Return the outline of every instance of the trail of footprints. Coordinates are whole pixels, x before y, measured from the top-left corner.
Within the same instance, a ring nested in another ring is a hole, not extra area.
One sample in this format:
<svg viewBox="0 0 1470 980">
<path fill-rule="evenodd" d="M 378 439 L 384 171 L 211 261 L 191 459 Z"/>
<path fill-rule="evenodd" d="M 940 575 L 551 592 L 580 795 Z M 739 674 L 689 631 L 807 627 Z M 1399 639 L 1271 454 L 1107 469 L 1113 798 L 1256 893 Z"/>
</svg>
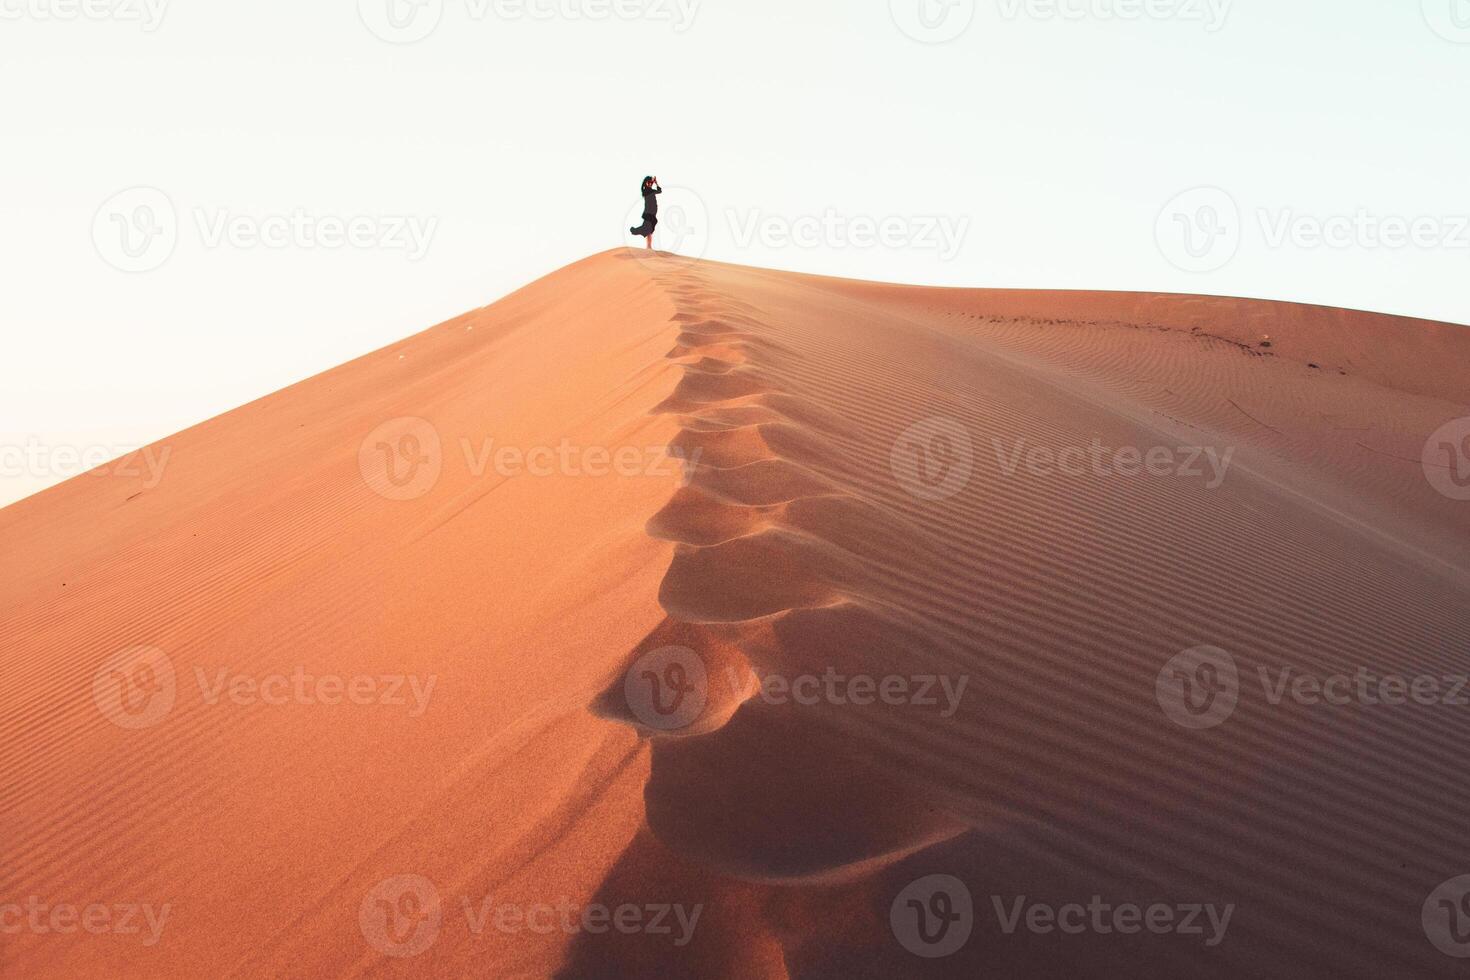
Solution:
<svg viewBox="0 0 1470 980">
<path fill-rule="evenodd" d="M 659 589 L 665 620 L 635 648 L 593 706 L 595 713 L 630 725 L 651 741 L 652 767 L 644 796 L 647 825 L 662 844 L 704 868 L 751 882 L 820 883 L 852 880 L 963 831 L 963 826 L 907 775 L 912 760 L 904 750 L 885 750 L 859 712 L 794 710 L 789 702 L 763 698 L 758 678 L 817 676 L 833 665 L 865 671 L 892 660 L 893 650 L 913 648 L 906 612 L 870 589 L 853 541 L 913 534 L 897 515 L 879 510 L 829 470 L 832 441 L 849 434 L 850 423 L 771 379 L 798 362 L 761 310 L 710 289 L 688 274 L 659 281 L 676 299 L 679 336 L 668 357 L 683 369 L 673 393 L 653 411 L 677 417 L 681 427 L 672 441 L 685 455 L 688 480 L 646 524 L 649 535 L 675 543 L 675 555 Z M 666 693 L 685 679 L 665 672 L 670 647 L 694 652 L 703 675 L 698 715 L 667 728 L 649 717 L 648 686 L 662 682 Z"/>
<path fill-rule="evenodd" d="M 670 617 L 632 652 L 625 666 L 630 668 L 649 652 L 674 645 L 696 650 L 707 669 L 707 705 L 699 722 L 674 731 L 651 731 L 626 707 L 622 673 L 598 700 L 593 710 L 661 738 L 701 735 L 722 727 L 752 692 L 751 651 L 777 651 L 771 630 L 778 618 L 803 611 L 838 609 L 848 601 L 823 572 L 832 560 L 820 541 L 799 528 L 791 510 L 822 501 L 841 504 L 848 496 L 800 462 L 802 444 L 817 439 L 811 425 L 825 416 L 817 407 L 774 388 L 761 369 L 763 359 L 786 349 L 767 334 L 769 326 L 759 309 L 715 291 L 689 273 L 654 277 L 676 301 L 679 333 L 668 356 L 684 373 L 672 394 L 653 411 L 677 416 L 682 427 L 671 443 L 687 461 L 686 482 L 646 526 L 652 536 L 676 543 L 675 557 L 661 587 L 660 600 Z"/>
</svg>

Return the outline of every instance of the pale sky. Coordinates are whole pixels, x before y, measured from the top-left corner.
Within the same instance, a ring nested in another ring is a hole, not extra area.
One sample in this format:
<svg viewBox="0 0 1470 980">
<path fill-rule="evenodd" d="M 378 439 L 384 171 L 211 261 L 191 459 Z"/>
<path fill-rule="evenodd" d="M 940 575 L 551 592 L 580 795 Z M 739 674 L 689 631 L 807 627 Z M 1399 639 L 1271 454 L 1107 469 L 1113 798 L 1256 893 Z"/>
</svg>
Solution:
<svg viewBox="0 0 1470 980">
<path fill-rule="evenodd" d="M 629 243 L 641 176 L 658 173 L 668 190 L 659 245 L 730 262 L 908 283 L 1199 292 L 1294 300 L 1470 323 L 1470 126 L 1470 0 L 359 0 L 254 0 L 0 0 L 1 217 L 0 505 L 117 455 L 492 300 L 581 256 Z"/>
</svg>

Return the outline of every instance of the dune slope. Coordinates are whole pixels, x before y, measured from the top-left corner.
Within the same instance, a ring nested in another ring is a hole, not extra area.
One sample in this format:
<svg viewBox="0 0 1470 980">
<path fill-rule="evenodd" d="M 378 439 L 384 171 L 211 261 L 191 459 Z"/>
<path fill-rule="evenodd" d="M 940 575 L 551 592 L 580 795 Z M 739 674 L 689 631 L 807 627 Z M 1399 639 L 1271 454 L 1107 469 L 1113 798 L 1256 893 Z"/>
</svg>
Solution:
<svg viewBox="0 0 1470 980">
<path fill-rule="evenodd" d="M 1470 670 L 1470 504 L 1437 491 L 1421 458 L 1432 432 L 1469 413 L 1470 329 L 1401 318 L 1213 297 L 924 289 L 824 279 L 619 251 L 586 259 L 495 303 L 169 439 L 163 478 L 86 476 L 0 511 L 0 761 L 3 826 L 0 972 L 20 976 L 1034 976 L 1451 975 L 1464 963 L 1437 950 L 1425 926 L 1437 887 L 1470 869 L 1461 755 L 1470 709 L 1453 703 L 1455 679 Z M 1028 927 L 1027 907 L 1168 905 L 1176 924 L 1196 906 L 1201 930 Z M 100 905 L 145 924 L 139 932 L 56 928 L 54 909 Z M 1382 704 L 1382 679 L 1434 680 L 1437 696 Z"/>
</svg>

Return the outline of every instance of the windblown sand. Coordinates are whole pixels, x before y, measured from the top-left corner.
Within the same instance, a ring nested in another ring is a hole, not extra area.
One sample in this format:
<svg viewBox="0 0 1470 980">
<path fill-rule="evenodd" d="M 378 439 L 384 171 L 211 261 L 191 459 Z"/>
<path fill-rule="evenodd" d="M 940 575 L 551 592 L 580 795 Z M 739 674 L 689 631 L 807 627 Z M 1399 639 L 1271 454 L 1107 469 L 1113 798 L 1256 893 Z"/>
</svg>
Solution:
<svg viewBox="0 0 1470 980">
<path fill-rule="evenodd" d="M 1425 902 L 1444 881 L 1470 872 L 1470 707 L 1443 702 L 1470 667 L 1470 505 L 1435 490 L 1422 459 L 1430 433 L 1470 412 L 1470 328 L 1338 310 L 1210 297 L 928 289 L 841 281 L 620 251 L 585 259 L 503 300 L 167 439 L 164 477 L 84 476 L 0 511 L 0 975 L 7 977 L 405 977 L 1452 976 L 1466 967 L 1427 938 Z M 1223 939 L 1189 931 L 1002 928 L 1012 909 L 1094 901 L 1233 910 Z M 1362 675 L 1439 681 L 1439 703 L 1310 702 L 1279 682 Z M 962 882 L 974 908 L 960 949 L 929 959 L 906 918 L 954 908 L 906 896 L 934 874 Z M 1239 674 L 1234 707 L 1224 719 L 1170 712 L 1169 684 L 1224 653 Z M 663 725 L 652 683 L 690 693 L 690 714 Z"/>
</svg>

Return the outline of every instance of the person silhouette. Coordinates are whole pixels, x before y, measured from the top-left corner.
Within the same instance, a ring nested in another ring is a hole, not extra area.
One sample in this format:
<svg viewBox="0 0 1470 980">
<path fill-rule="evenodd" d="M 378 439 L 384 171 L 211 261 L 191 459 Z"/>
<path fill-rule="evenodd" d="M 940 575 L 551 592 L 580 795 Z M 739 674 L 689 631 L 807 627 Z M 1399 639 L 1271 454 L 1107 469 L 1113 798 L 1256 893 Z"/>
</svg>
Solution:
<svg viewBox="0 0 1470 980">
<path fill-rule="evenodd" d="M 654 231 L 658 223 L 657 215 L 658 211 L 658 205 L 657 196 L 663 192 L 656 176 L 648 176 L 643 179 L 640 191 L 644 201 L 643 216 L 643 225 L 629 229 L 631 234 L 645 238 L 647 249 L 652 250 L 653 246 L 652 242 Z"/>
</svg>

